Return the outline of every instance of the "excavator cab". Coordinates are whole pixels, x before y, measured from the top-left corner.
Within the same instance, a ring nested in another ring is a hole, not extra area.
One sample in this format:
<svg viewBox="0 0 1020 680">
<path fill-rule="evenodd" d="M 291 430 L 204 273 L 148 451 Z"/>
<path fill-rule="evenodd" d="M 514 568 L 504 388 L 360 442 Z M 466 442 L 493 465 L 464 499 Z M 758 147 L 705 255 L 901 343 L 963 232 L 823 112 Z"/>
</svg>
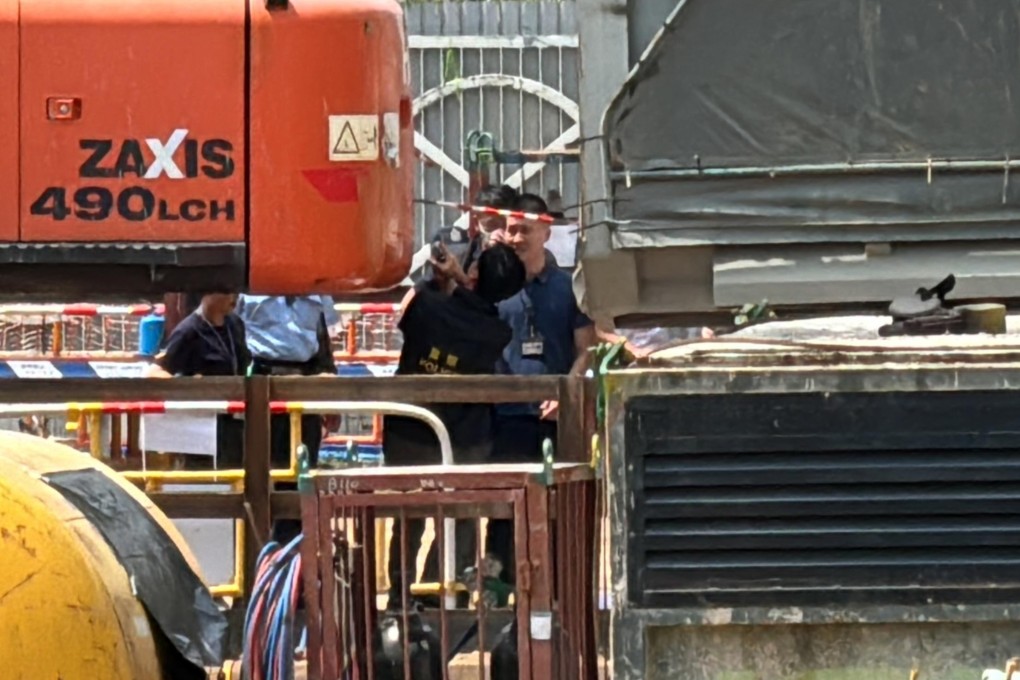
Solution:
<svg viewBox="0 0 1020 680">
<path fill-rule="evenodd" d="M 393 0 L 0 0 L 0 297 L 29 298 L 124 296 L 225 289 L 275 294 L 342 293 L 383 290 L 398 284 L 408 273 L 412 248 L 413 133 L 406 43 L 401 6 Z"/>
</svg>

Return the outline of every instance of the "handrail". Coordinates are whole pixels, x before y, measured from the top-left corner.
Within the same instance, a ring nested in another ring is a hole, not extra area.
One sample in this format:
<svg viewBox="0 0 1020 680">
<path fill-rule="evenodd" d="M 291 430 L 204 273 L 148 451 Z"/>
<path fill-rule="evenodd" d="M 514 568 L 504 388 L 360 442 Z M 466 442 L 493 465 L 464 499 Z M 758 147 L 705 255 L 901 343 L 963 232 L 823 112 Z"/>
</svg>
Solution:
<svg viewBox="0 0 1020 680">
<path fill-rule="evenodd" d="M 63 346 L 64 324 L 88 319 L 93 320 L 127 317 L 137 321 L 148 314 L 165 315 L 165 304 L 141 304 L 103 305 L 91 303 L 49 304 L 0 304 L 0 321 L 12 322 L 20 318 L 27 323 L 36 324 L 42 323 L 51 326 L 53 342 L 52 347 L 8 351 L 3 354 L 11 360 L 26 359 L 43 360 L 61 358 L 130 360 L 138 354 L 127 347 L 90 350 L 83 347 L 69 349 Z M 382 348 L 364 348 L 359 346 L 360 329 L 369 330 L 374 328 L 374 324 L 364 325 L 371 317 L 387 317 L 385 325 L 390 327 L 392 318 L 399 314 L 401 307 L 400 303 L 341 303 L 333 305 L 335 313 L 346 317 L 346 325 L 337 341 L 334 356 L 335 361 L 380 364 L 396 363 L 400 353 L 389 348 L 389 342 Z M 399 336 L 399 331 L 388 327 L 385 333 L 391 337 Z"/>
<path fill-rule="evenodd" d="M 171 412 L 213 413 L 217 412 L 244 413 L 245 402 L 222 401 L 161 402 L 76 402 L 32 404 L 28 403 L 0 404 L 0 416 L 42 415 L 74 412 L 112 414 L 135 413 L 147 415 L 165 414 Z M 272 413 L 290 413 L 311 412 L 323 414 L 377 414 L 403 416 L 422 421 L 431 427 L 439 439 L 442 465 L 454 465 L 451 440 L 445 425 L 434 413 L 423 407 L 391 401 L 316 401 L 286 402 L 278 401 L 270 403 Z M 243 479 L 244 471 L 226 469 L 221 471 L 192 471 L 124 472 L 127 478 L 137 481 L 183 481 L 216 483 Z M 286 471 L 272 470 L 274 480 L 293 481 L 297 476 L 297 465 L 292 451 L 290 468 Z"/>
<path fill-rule="evenodd" d="M 10 304 L 0 305 L 0 316 L 13 315 L 50 315 L 80 317 L 91 317 L 105 315 L 143 316 L 153 313 L 161 315 L 165 312 L 165 306 L 161 303 L 155 304 L 103 305 L 88 303 L 56 304 Z"/>
<path fill-rule="evenodd" d="M 163 314 L 166 307 L 161 303 L 153 304 L 107 305 L 88 303 L 54 304 L 29 304 L 10 304 L 0 305 L 0 315 L 44 315 L 83 316 L 112 315 L 142 316 L 150 313 Z M 339 313 L 374 314 L 393 314 L 399 311 L 401 306 L 399 303 L 336 303 L 333 308 Z"/>
<path fill-rule="evenodd" d="M 362 400 L 366 394 L 372 399 L 429 403 L 508 403 L 555 399 L 562 376 L 409 376 L 337 378 L 336 377 L 270 377 L 271 394 L 274 401 L 286 401 L 339 399 L 353 401 Z M 0 403 L 59 403 L 65 401 L 173 401 L 242 400 L 247 379 L 239 377 L 165 378 L 64 378 L 0 379 Z"/>
<path fill-rule="evenodd" d="M 339 313 L 370 314 L 395 314 L 401 310 L 401 303 L 336 303 L 333 308 Z"/>
<path fill-rule="evenodd" d="M 130 378 L 83 378 L 0 380 L 0 414 L 28 413 L 37 414 L 51 406 L 64 411 L 69 405 L 99 416 L 105 412 L 143 415 L 160 413 L 213 412 L 223 409 L 239 414 L 252 407 L 263 425 L 268 413 L 288 413 L 299 422 L 301 412 L 377 413 L 380 405 L 406 402 L 431 403 L 501 403 L 560 399 L 560 453 L 569 456 L 583 453 L 566 425 L 582 421 L 578 395 L 586 379 L 561 376 L 520 377 L 500 376 L 460 376 L 324 378 L 254 376 L 250 378 L 179 378 L 162 380 Z M 240 569 L 232 583 L 210 586 L 215 595 L 243 595 L 243 576 L 251 571 L 259 541 L 273 519 L 293 512 L 290 494 L 267 489 L 268 480 L 289 481 L 296 479 L 297 469 L 293 448 L 290 469 L 272 470 L 268 460 L 269 441 L 255 431 L 246 441 L 245 470 L 128 472 L 120 474 L 167 501 L 159 489 L 164 483 L 228 483 L 234 488 L 233 495 L 243 494 L 229 514 L 246 535 L 236 537 L 236 544 L 247 556 L 234 564 Z M 222 492 L 193 493 L 175 496 L 169 507 L 188 507 L 181 516 L 196 517 L 196 507 L 224 508 Z M 446 545 L 442 562 L 443 577 L 455 573 L 453 522 L 451 517 L 442 526 Z M 449 434 L 439 435 L 444 463 L 453 462 Z M 416 417 L 419 413 L 390 413 Z"/>
</svg>

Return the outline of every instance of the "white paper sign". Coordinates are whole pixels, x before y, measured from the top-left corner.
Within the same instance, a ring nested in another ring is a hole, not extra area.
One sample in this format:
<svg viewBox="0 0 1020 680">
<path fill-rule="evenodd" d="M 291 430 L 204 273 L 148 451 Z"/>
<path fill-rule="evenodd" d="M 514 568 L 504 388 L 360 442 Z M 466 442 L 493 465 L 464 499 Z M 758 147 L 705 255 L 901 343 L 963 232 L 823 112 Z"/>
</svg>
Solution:
<svg viewBox="0 0 1020 680">
<path fill-rule="evenodd" d="M 375 161 L 379 156 L 379 120 L 377 115 L 330 115 L 328 119 L 329 131 L 329 160 L 338 162 Z"/>
<path fill-rule="evenodd" d="M 567 225 L 552 225 L 551 234 L 546 246 L 555 257 L 558 265 L 562 267 L 571 267 L 575 265 L 578 233 L 578 225 L 574 224 Z"/>
<path fill-rule="evenodd" d="M 8 365 L 18 378 L 29 379 L 51 379 L 63 377 L 59 370 L 50 362 L 42 361 L 7 361 Z"/>
<path fill-rule="evenodd" d="M 150 364 L 143 362 L 115 362 L 93 361 L 88 364 L 95 372 L 98 377 L 103 378 L 140 378 L 144 376 L 145 371 Z"/>
<path fill-rule="evenodd" d="M 168 414 L 142 415 L 142 445 L 146 451 L 166 453 L 175 453 L 201 455 L 215 455 L 216 448 L 217 419 L 215 414 L 166 413 Z"/>
<path fill-rule="evenodd" d="M 546 641 L 552 639 L 552 614 L 547 612 L 535 612 L 531 614 L 530 622 L 531 626 L 531 638 L 534 640 Z"/>
</svg>

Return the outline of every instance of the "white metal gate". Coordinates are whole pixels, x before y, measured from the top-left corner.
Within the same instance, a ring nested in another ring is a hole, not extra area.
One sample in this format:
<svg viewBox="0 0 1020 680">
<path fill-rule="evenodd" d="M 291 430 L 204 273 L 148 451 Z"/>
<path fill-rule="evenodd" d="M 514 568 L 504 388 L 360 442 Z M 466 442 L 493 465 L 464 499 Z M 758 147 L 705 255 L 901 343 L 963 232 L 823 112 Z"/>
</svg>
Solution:
<svg viewBox="0 0 1020 680">
<path fill-rule="evenodd" d="M 550 152 L 566 150 L 579 141 L 578 76 L 578 39 L 574 17 L 574 0 L 546 1 L 491 0 L 484 2 L 447 2 L 410 4 L 405 7 L 409 38 L 412 84 L 415 89 L 415 143 L 419 158 L 417 197 L 427 200 L 467 201 L 468 159 L 464 143 L 470 132 L 479 131 L 491 133 L 498 151 Z M 579 191 L 579 167 L 557 159 L 494 167 L 494 179 L 540 195 L 569 214 L 575 214 Z M 417 241 L 420 247 L 441 227 L 466 224 L 466 215 L 430 204 L 416 206 Z M 420 248 L 413 269 L 418 269 L 426 258 L 427 249 Z"/>
</svg>

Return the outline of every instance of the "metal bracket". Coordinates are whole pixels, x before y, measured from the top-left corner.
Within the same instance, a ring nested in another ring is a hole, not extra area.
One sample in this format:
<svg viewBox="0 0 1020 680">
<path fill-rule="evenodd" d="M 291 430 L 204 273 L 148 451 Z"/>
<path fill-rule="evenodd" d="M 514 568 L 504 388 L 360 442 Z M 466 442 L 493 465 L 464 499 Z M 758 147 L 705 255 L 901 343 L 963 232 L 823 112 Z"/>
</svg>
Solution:
<svg viewBox="0 0 1020 680">
<path fill-rule="evenodd" d="M 487 165 L 493 163 L 496 152 L 494 136 L 491 133 L 480 130 L 476 130 L 469 133 L 465 142 L 466 149 L 469 165 L 476 169 L 483 165 Z"/>
</svg>

